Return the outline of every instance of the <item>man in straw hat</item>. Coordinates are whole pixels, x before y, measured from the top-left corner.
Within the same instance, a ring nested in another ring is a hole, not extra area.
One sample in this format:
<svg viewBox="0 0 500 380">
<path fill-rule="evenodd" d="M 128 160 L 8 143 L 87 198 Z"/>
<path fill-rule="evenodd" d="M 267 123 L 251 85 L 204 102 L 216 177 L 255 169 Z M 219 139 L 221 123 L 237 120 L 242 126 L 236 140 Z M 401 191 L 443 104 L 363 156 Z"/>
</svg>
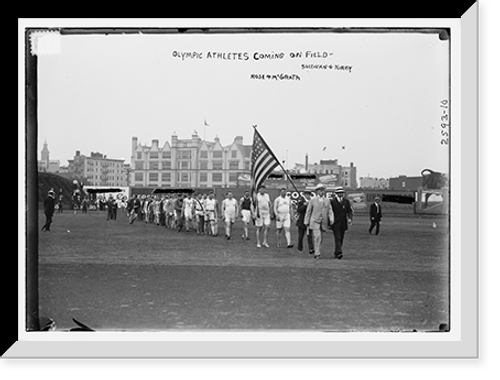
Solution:
<svg viewBox="0 0 500 380">
<path fill-rule="evenodd" d="M 345 198 L 345 190 L 340 186 L 334 189 L 334 195 L 331 200 L 332 209 L 335 217 L 335 221 L 332 226 L 335 243 L 335 250 L 334 252 L 336 259 L 343 259 L 343 252 L 342 248 L 344 239 L 345 232 L 352 223 L 353 214 L 353 210 L 349 200 Z"/>
<path fill-rule="evenodd" d="M 325 196 L 325 186 L 319 183 L 314 190 L 317 195 L 309 201 L 304 219 L 304 225 L 308 227 L 312 231 L 314 240 L 314 258 L 319 259 L 321 255 L 321 245 L 323 234 L 334 221 L 334 214 L 329 201 Z"/>
</svg>

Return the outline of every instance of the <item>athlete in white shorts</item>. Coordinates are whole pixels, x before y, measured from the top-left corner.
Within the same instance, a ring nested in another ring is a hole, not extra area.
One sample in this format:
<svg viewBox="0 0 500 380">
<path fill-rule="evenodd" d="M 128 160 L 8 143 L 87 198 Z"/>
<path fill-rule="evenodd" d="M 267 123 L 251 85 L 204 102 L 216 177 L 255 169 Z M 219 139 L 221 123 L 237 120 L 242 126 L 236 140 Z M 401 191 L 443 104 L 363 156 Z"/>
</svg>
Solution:
<svg viewBox="0 0 500 380">
<path fill-rule="evenodd" d="M 249 222 L 250 224 L 251 218 L 251 201 L 250 192 L 246 190 L 244 196 L 240 199 L 239 206 L 244 227 L 244 232 L 242 238 L 248 240 L 249 240 L 248 227 Z"/>
<path fill-rule="evenodd" d="M 222 213 L 224 217 L 225 225 L 226 237 L 229 241 L 231 235 L 232 225 L 234 224 L 238 210 L 238 204 L 236 200 L 233 196 L 232 192 L 228 192 L 226 195 L 226 199 L 222 202 Z"/>
<path fill-rule="evenodd" d="M 185 228 L 187 232 L 191 231 L 193 218 L 194 210 L 194 200 L 191 196 L 191 194 L 188 194 L 186 198 L 184 199 L 183 204 L 183 208 L 185 224 Z"/>
<path fill-rule="evenodd" d="M 257 247 L 260 248 L 261 247 L 260 240 L 260 233 L 263 229 L 263 239 L 262 246 L 269 247 L 267 240 L 268 231 L 271 221 L 271 202 L 269 196 L 265 191 L 265 186 L 261 186 L 258 193 L 256 197 L 257 204 L 254 213 L 256 217 L 255 221 L 256 229 L 256 233 Z"/>
<path fill-rule="evenodd" d="M 214 197 L 214 193 L 210 192 L 208 197 L 205 202 L 205 217 L 208 222 L 209 222 L 210 226 L 210 231 L 212 236 L 217 236 L 217 225 L 216 223 L 218 215 L 218 208 L 217 201 Z"/>
<path fill-rule="evenodd" d="M 290 232 L 291 218 L 291 203 L 290 198 L 286 196 L 286 189 L 282 188 L 280 191 L 280 196 L 275 199 L 274 206 L 274 210 L 276 217 L 277 239 L 277 244 L 279 248 L 281 244 L 281 235 L 283 230 L 285 231 L 285 235 L 287 243 L 287 248 L 292 248 Z"/>
</svg>

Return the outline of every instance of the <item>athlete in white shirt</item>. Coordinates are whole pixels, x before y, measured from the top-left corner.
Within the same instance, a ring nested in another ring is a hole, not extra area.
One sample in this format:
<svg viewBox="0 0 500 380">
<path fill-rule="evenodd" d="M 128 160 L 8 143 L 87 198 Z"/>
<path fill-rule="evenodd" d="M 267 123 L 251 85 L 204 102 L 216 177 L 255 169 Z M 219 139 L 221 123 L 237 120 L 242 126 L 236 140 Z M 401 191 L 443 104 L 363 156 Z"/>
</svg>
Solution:
<svg viewBox="0 0 500 380">
<path fill-rule="evenodd" d="M 275 199 L 274 204 L 274 210 L 276 217 L 277 239 L 277 244 L 279 248 L 281 245 L 281 235 L 284 228 L 287 244 L 287 248 L 292 248 L 290 232 L 291 218 L 291 202 L 290 198 L 286 196 L 286 189 L 282 188 L 280 191 L 280 196 Z"/>
<path fill-rule="evenodd" d="M 259 192 L 256 197 L 256 201 L 257 203 L 255 209 L 253 210 L 253 214 L 255 218 L 256 232 L 257 247 L 260 248 L 261 247 L 260 240 L 260 233 L 263 228 L 263 239 L 262 246 L 269 247 L 267 240 L 268 230 L 270 225 L 271 219 L 271 202 L 269 196 L 265 191 L 265 186 L 261 186 L 259 189 Z"/>
<path fill-rule="evenodd" d="M 208 197 L 205 202 L 205 217 L 208 222 L 209 222 L 210 226 L 210 231 L 212 235 L 213 236 L 217 236 L 217 230 L 218 206 L 217 201 L 214 197 L 214 193 L 210 192 Z"/>
<path fill-rule="evenodd" d="M 226 199 L 222 202 L 222 214 L 224 218 L 225 224 L 226 233 L 226 237 L 229 241 L 231 235 L 232 225 L 234 224 L 238 211 L 238 205 L 237 201 L 233 196 L 232 192 L 228 192 L 226 195 Z"/>
<path fill-rule="evenodd" d="M 191 196 L 191 194 L 188 194 L 186 198 L 184 199 L 183 204 L 183 211 L 185 223 L 185 228 L 188 233 L 191 230 L 192 226 L 194 210 L 194 200 Z"/>
</svg>

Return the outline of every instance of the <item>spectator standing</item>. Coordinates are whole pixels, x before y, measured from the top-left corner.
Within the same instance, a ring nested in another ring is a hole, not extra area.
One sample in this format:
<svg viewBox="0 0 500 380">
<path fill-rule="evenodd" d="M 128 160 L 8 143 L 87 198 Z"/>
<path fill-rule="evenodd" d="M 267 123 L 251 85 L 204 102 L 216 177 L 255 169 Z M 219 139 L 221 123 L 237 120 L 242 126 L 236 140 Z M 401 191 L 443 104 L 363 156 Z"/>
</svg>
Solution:
<svg viewBox="0 0 500 380">
<path fill-rule="evenodd" d="M 44 225 L 41 230 L 42 231 L 50 231 L 50 226 L 52 222 L 52 217 L 54 213 L 55 207 L 55 202 L 54 193 L 53 189 L 50 189 L 44 201 L 44 212 L 46 217 L 46 221 Z"/>
<path fill-rule="evenodd" d="M 371 234 L 374 227 L 375 229 L 375 234 L 378 235 L 379 233 L 380 228 L 380 224 L 382 217 L 382 208 L 380 204 L 380 197 L 375 197 L 374 202 L 370 207 L 370 221 L 369 234 Z"/>
</svg>

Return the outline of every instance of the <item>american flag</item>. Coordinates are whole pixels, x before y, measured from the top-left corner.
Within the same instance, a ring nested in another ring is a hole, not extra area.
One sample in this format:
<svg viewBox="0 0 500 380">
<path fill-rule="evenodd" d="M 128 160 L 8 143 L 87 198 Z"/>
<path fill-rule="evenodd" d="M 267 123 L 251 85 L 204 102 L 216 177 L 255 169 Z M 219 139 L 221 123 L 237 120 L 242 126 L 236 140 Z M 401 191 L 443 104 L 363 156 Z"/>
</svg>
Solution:
<svg viewBox="0 0 500 380">
<path fill-rule="evenodd" d="M 279 164 L 279 162 L 274 154 L 270 149 L 257 130 L 255 128 L 253 143 L 251 161 L 251 193 L 255 203 L 258 189 L 264 182 L 269 175 Z"/>
</svg>

